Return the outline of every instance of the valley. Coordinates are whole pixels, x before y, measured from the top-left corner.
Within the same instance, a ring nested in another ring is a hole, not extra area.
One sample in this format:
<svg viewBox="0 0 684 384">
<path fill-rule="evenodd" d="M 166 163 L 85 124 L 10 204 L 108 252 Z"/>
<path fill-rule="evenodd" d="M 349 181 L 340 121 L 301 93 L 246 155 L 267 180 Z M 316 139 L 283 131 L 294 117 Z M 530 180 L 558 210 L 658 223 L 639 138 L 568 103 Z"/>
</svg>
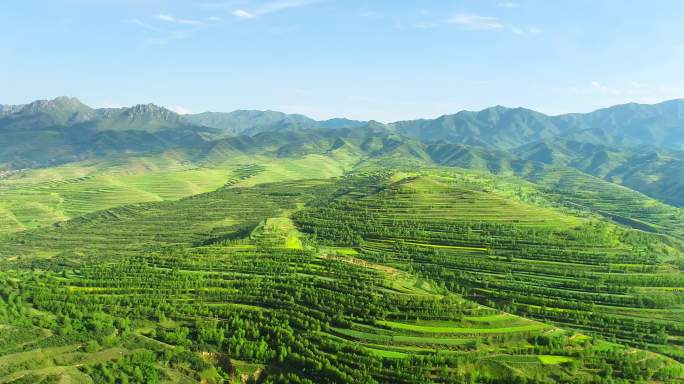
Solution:
<svg viewBox="0 0 684 384">
<path fill-rule="evenodd" d="M 602 0 L 355 1 L 351 0 L 17 0 L 0 2 L 0 234 L 0 384 L 684 384 L 684 5 L 684 1 Z"/>
<path fill-rule="evenodd" d="M 248 383 L 555 383 L 675 383 L 684 380 L 684 210 L 566 162 L 553 162 L 535 156 L 452 143 L 428 143 L 409 138 L 383 125 L 359 126 L 347 127 L 253 128 L 254 135 L 219 135 L 178 147 L 115 154 L 6 172 L 0 183 L 0 383 Z"/>
</svg>

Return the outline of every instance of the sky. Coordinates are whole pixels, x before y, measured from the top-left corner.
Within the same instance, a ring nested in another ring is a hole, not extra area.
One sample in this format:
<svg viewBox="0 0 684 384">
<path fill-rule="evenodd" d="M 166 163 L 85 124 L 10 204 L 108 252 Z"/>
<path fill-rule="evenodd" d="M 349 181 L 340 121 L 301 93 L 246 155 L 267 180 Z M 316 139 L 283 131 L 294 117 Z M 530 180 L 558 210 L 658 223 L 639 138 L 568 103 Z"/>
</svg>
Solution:
<svg viewBox="0 0 684 384">
<path fill-rule="evenodd" d="M 18 104 L 65 95 L 73 96 L 94 107 L 116 107 L 151 102 L 184 113 L 246 109 L 274 110 L 305 114 L 318 119 L 341 117 L 388 122 L 416 118 L 431 118 L 465 109 L 477 110 L 496 105 L 531 108 L 549 114 L 586 111 L 627 102 L 653 103 L 684 96 L 684 1 L 575 0 L 571 1 L 524 0 L 423 1 L 381 0 L 4 0 L 0 2 L 0 104 Z"/>
</svg>

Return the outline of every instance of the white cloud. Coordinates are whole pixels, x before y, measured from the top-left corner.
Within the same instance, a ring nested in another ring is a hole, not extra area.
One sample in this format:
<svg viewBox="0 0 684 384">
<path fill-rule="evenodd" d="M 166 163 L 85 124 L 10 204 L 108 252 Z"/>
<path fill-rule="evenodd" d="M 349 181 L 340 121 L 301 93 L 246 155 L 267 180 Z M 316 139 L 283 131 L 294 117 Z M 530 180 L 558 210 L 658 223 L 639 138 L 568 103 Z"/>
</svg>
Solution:
<svg viewBox="0 0 684 384">
<path fill-rule="evenodd" d="M 279 1 L 274 1 L 264 4 L 258 11 L 259 14 L 263 14 L 281 11 L 286 9 L 303 7 L 315 4 L 320 2 L 320 0 L 277 0 Z"/>
<path fill-rule="evenodd" d="M 151 25 L 140 20 L 139 19 L 133 18 L 134 19 L 130 19 L 124 20 L 125 23 L 132 24 L 151 31 L 160 33 L 165 32 L 160 29 L 152 26 Z"/>
<path fill-rule="evenodd" d="M 156 16 L 157 19 L 165 21 L 173 22 L 176 20 L 171 16 L 163 14 L 160 14 Z"/>
<path fill-rule="evenodd" d="M 235 16 L 244 19 L 248 19 L 255 18 L 259 16 L 295 8 L 300 8 L 322 2 L 324 0 L 274 0 L 266 3 L 252 10 L 238 9 L 231 13 Z"/>
<path fill-rule="evenodd" d="M 516 35 L 537 34 L 541 33 L 542 31 L 541 29 L 534 27 L 529 28 L 515 27 L 510 27 L 511 32 Z"/>
<path fill-rule="evenodd" d="M 520 6 L 520 4 L 516 2 L 501 2 L 497 4 L 499 7 L 510 8 L 519 8 Z"/>
<path fill-rule="evenodd" d="M 256 17 L 256 15 L 241 9 L 239 9 L 232 12 L 233 15 L 240 18 L 247 19 Z"/>
<path fill-rule="evenodd" d="M 165 45 L 174 40 L 189 38 L 192 34 L 192 31 L 184 30 L 174 30 L 151 24 L 145 22 L 135 18 L 124 20 L 125 23 L 132 24 L 148 31 L 154 32 L 154 34 L 143 39 L 141 44 L 144 46 L 154 46 Z M 156 19 L 168 22 L 167 17 L 169 15 L 157 15 Z"/>
<path fill-rule="evenodd" d="M 593 81 L 590 83 L 592 89 L 597 92 L 607 94 L 620 94 L 621 92 L 620 90 L 614 89 L 611 88 L 598 81 Z"/>
<path fill-rule="evenodd" d="M 454 16 L 449 20 L 452 23 L 467 27 L 472 29 L 483 30 L 490 30 L 501 29 L 505 26 L 500 22 L 498 18 L 494 17 L 483 16 L 472 14 L 462 13 Z"/>
<path fill-rule="evenodd" d="M 182 19 L 174 17 L 170 15 L 164 14 L 158 14 L 155 18 L 162 21 L 179 24 L 190 25 L 201 25 L 202 23 L 201 21 L 190 19 Z"/>
<path fill-rule="evenodd" d="M 171 106 L 166 108 L 178 114 L 183 115 L 191 114 L 195 113 L 190 109 L 182 106 Z"/>
<path fill-rule="evenodd" d="M 594 80 L 590 82 L 588 86 L 579 86 L 581 87 L 573 86 L 568 89 L 573 93 L 586 96 L 593 95 L 595 96 L 598 95 L 606 97 L 609 96 L 613 97 L 617 96 L 626 95 L 627 93 L 620 89 L 610 87 L 606 85 L 599 81 Z"/>
</svg>

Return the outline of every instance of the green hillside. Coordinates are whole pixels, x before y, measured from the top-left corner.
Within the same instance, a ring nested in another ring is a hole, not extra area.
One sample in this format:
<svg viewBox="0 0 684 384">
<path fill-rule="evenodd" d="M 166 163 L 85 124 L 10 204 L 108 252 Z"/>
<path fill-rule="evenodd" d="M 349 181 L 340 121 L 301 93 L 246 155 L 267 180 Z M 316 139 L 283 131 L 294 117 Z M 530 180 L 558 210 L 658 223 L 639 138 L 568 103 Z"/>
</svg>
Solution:
<svg viewBox="0 0 684 384">
<path fill-rule="evenodd" d="M 652 147 L 643 146 L 635 148 L 620 148 L 569 140 L 548 140 L 528 144 L 515 149 L 513 153 L 520 158 L 550 165 L 576 168 L 584 172 L 614 183 L 623 185 L 669 203 L 680 206 L 684 205 L 684 161 L 681 153 Z"/>
<path fill-rule="evenodd" d="M 557 137 L 598 144 L 624 146 L 649 145 L 678 150 L 684 148 L 684 100 L 679 99 L 651 105 L 633 103 L 615 106 L 584 114 L 570 114 L 555 116 L 550 116 L 524 108 L 509 108 L 498 106 L 485 109 L 481 111 L 463 111 L 453 115 L 445 115 L 435 119 L 428 119 L 404 121 L 389 124 L 396 130 L 411 137 L 430 142 L 444 141 L 454 143 L 461 143 L 499 149 L 509 149 L 535 141 Z"/>
<path fill-rule="evenodd" d="M 681 152 L 684 122 L 682 99 L 654 105 L 631 104 L 612 107 L 585 114 L 549 116 L 523 108 L 492 107 L 478 112 L 465 111 L 432 119 L 404 121 L 387 124 L 340 119 L 317 121 L 304 116 L 271 111 L 240 110 L 228 113 L 210 112 L 181 116 L 164 108 L 149 104 L 124 108 L 92 109 L 74 98 L 60 97 L 53 100 L 40 100 L 21 106 L 5 106 L 0 117 L 0 170 L 6 171 L 59 165 L 65 163 L 133 154 L 147 155 L 180 150 L 192 157 L 199 153 L 208 159 L 257 153 L 280 157 L 320 154 L 343 147 L 358 157 L 400 158 L 399 164 L 408 161 L 488 170 L 495 173 L 513 173 L 521 175 L 547 165 L 570 167 L 641 192 L 674 205 L 684 206 L 684 156 Z"/>
<path fill-rule="evenodd" d="M 0 244 L 0 279 L 4 280 L 0 316 L 4 328 L 0 372 L 7 382 L 18 379 L 86 381 L 137 375 L 148 381 L 176 382 L 221 381 L 221 377 L 258 376 L 260 381 L 363 382 L 443 382 L 467 380 L 590 381 L 603 376 L 635 380 L 671 380 L 681 375 L 683 329 L 678 315 L 684 282 L 672 257 L 680 252 L 660 237 L 609 223 L 588 210 L 579 212 L 557 206 L 541 187 L 516 179 L 502 179 L 475 172 L 438 169 L 418 172 L 375 171 L 355 176 L 246 185 L 234 184 L 189 199 L 131 205 L 88 214 L 53 227 L 30 230 L 8 236 Z M 245 168 L 240 178 L 249 181 L 256 170 Z"/>
<path fill-rule="evenodd" d="M 22 172 L 0 181 L 0 224 L 0 232 L 10 232 L 45 226 L 90 212 L 111 208 L 126 204 L 154 201 L 170 200 L 213 190 L 225 184 L 234 175 L 229 167 L 216 168 L 200 167 L 181 162 L 171 157 L 154 157 L 152 158 L 130 158 L 116 161 L 80 162 L 52 168 Z"/>
<path fill-rule="evenodd" d="M 337 119 L 321 122 L 298 115 L 253 111 L 182 116 L 152 104 L 118 109 L 92 109 L 69 97 L 5 108 L 0 123 L 0 277 L 0 383 L 684 383 L 684 217 L 682 152 L 645 139 L 633 145 L 611 133 L 608 120 L 677 122 L 673 104 L 600 111 L 583 117 L 550 117 L 529 110 L 498 107 L 425 121 L 388 124 Z M 592 124 L 599 124 L 611 141 L 570 135 L 573 125 L 593 134 Z"/>
<path fill-rule="evenodd" d="M 167 150 L 196 146 L 217 135 L 219 130 L 191 125 L 181 120 L 178 115 L 166 109 L 149 104 L 117 109 L 92 109 L 74 98 L 61 97 L 53 100 L 41 100 L 26 105 L 11 113 L 0 115 L 0 170 L 12 170 L 53 166 L 71 162 L 134 154 L 145 154 L 158 153 Z"/>
<path fill-rule="evenodd" d="M 308 129 L 326 129 L 349 128 L 364 126 L 365 122 L 341 118 L 337 118 L 321 121 L 317 121 L 303 115 L 295 114 L 286 114 L 281 112 L 273 111 L 239 110 L 228 113 L 214 112 L 207 112 L 182 116 L 182 119 L 192 124 L 214 128 L 232 136 L 243 135 L 248 135 L 252 136 L 262 132 Z"/>
</svg>

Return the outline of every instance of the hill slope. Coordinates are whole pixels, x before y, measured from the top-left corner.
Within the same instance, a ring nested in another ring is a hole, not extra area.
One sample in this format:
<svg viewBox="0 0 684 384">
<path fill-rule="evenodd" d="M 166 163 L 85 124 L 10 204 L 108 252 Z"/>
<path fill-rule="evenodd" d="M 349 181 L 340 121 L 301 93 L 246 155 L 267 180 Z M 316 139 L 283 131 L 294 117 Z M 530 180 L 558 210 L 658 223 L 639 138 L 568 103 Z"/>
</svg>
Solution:
<svg viewBox="0 0 684 384">
<path fill-rule="evenodd" d="M 684 158 L 680 152 L 660 149 L 654 147 L 642 146 L 634 148 L 619 148 L 570 140 L 556 139 L 536 142 L 515 149 L 511 152 L 522 159 L 534 161 L 550 165 L 576 168 L 587 173 L 618 184 L 623 185 L 669 203 L 684 207 Z"/>
<path fill-rule="evenodd" d="M 317 129 L 322 128 L 329 129 L 358 127 L 364 125 L 364 122 L 340 118 L 318 121 L 299 114 L 286 114 L 281 112 L 271 111 L 239 110 L 228 113 L 212 112 L 207 112 L 198 114 L 184 115 L 182 118 L 186 121 L 193 124 L 219 129 L 226 134 L 233 136 L 242 135 L 247 135 L 251 136 L 262 132 L 309 129 Z"/>
<path fill-rule="evenodd" d="M 22 106 L 3 107 L 4 112 L 0 115 L 0 169 L 7 170 L 51 166 L 70 162 L 133 154 L 155 154 L 170 150 L 180 150 L 189 158 L 196 158 L 204 162 L 223 161 L 228 157 L 252 154 L 279 158 L 310 154 L 344 153 L 348 159 L 390 163 L 439 164 L 523 175 L 544 166 L 572 167 L 587 173 L 631 188 L 676 205 L 684 205 L 684 171 L 681 139 L 684 135 L 683 100 L 678 100 L 652 105 L 627 104 L 584 114 L 549 116 L 523 108 L 492 107 L 478 112 L 465 111 L 431 120 L 406 121 L 387 124 L 340 119 L 317 121 L 302 115 L 292 115 L 271 111 L 241 111 L 180 116 L 164 108 L 150 104 L 116 109 L 92 109 L 74 98 L 61 97 L 53 100 L 38 101 Z"/>
<path fill-rule="evenodd" d="M 493 107 L 477 112 L 463 111 L 453 115 L 445 115 L 436 119 L 404 121 L 389 124 L 399 132 L 422 141 L 442 141 L 468 144 L 491 148 L 508 149 L 536 141 L 557 137 L 561 137 L 598 144 L 626 146 L 649 145 L 672 149 L 684 149 L 684 99 L 679 99 L 652 105 L 634 104 L 619 105 L 584 114 L 573 114 L 550 116 L 522 108 Z"/>
<path fill-rule="evenodd" d="M 0 117 L 0 169 L 15 169 L 41 167 L 76 161 L 126 154 L 137 154 L 154 153 L 173 148 L 190 147 L 199 144 L 218 132 L 210 128 L 193 126 L 182 121 L 178 115 L 166 109 L 149 104 L 117 109 L 93 109 L 73 98 L 61 97 L 53 100 L 36 101 L 19 108 L 15 111 Z"/>
<path fill-rule="evenodd" d="M 466 382 L 475 376 L 494 382 L 564 382 L 613 380 L 671 382 L 682 377 L 681 364 L 666 356 L 681 358 L 681 324 L 678 291 L 684 283 L 671 257 L 677 252 L 660 237 L 612 224 L 588 211 L 572 211 L 552 203 L 542 189 L 518 179 L 496 177 L 479 172 L 432 169 L 410 172 L 383 169 L 341 178 L 286 181 L 246 187 L 233 184 L 189 199 L 132 205 L 88 214 L 49 228 L 40 228 L 0 238 L 0 363 L 2 380 L 107 382 L 109 376 L 124 381 L 186 383 L 227 379 L 273 382 L 364 383 L 398 382 L 419 383 Z"/>
</svg>

